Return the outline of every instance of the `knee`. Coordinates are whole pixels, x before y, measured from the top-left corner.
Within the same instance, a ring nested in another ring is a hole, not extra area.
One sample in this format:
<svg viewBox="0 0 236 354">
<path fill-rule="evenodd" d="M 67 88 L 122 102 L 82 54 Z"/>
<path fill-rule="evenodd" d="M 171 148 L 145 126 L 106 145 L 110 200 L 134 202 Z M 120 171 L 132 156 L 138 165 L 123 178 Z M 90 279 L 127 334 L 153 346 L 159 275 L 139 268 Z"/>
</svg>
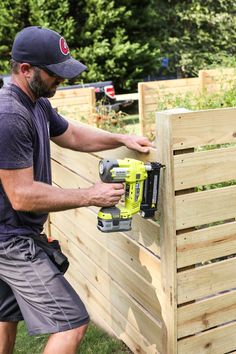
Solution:
<svg viewBox="0 0 236 354">
<path fill-rule="evenodd" d="M 87 330 L 89 323 L 86 324 L 81 326 L 76 329 L 78 341 L 80 342 L 83 338 Z"/>
</svg>

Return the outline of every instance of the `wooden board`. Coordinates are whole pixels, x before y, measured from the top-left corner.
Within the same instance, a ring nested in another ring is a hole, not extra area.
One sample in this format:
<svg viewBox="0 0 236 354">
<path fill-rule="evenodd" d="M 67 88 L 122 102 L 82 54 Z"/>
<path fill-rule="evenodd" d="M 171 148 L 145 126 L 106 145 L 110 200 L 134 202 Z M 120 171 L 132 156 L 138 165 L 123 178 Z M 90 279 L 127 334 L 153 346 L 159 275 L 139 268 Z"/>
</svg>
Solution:
<svg viewBox="0 0 236 354">
<path fill-rule="evenodd" d="M 228 292 L 223 292 L 222 294 L 197 302 L 192 303 L 178 308 L 178 338 L 184 337 L 195 334 L 225 323 L 236 320 L 236 289 Z"/>
<path fill-rule="evenodd" d="M 179 272 L 177 276 L 178 280 L 178 304 L 179 304 L 202 298 L 211 295 L 215 295 L 222 291 L 236 289 L 236 258 L 231 258 L 226 260 L 222 261 L 215 262 L 208 265 L 195 268 Z"/>
<path fill-rule="evenodd" d="M 230 324 L 220 327 L 207 331 L 195 336 L 180 340 L 178 343 L 178 354 L 208 354 L 212 353 L 217 354 L 222 354 L 235 349 L 236 347 L 236 338 L 235 334 L 236 328 L 236 323 L 230 323 Z"/>
<path fill-rule="evenodd" d="M 168 80 L 164 80 L 145 82 L 141 82 L 138 84 L 140 88 L 142 86 L 147 89 L 164 88 L 175 88 L 180 87 L 180 88 L 188 86 L 196 86 L 199 80 L 198 78 L 184 78 L 182 79 Z"/>
<path fill-rule="evenodd" d="M 173 168 L 174 168 L 171 142 L 172 138 L 171 123 L 170 118 L 161 117 L 157 121 L 157 148 L 159 152 L 161 161 L 166 167 L 161 175 L 160 186 L 160 209 L 161 215 L 160 226 L 161 248 L 161 270 L 162 274 L 161 281 L 164 299 L 162 306 L 162 315 L 165 325 L 165 330 L 163 334 L 163 353 L 168 354 L 172 354 L 177 352 L 177 303 L 176 295 L 177 291 L 176 248 L 176 233 L 175 228 L 176 220 L 174 194 L 174 177 Z"/>
<path fill-rule="evenodd" d="M 88 96 L 88 92 L 90 93 L 94 91 L 94 88 L 90 88 L 92 87 L 88 88 L 79 88 L 67 89 L 63 89 L 57 90 L 56 94 L 55 94 L 54 98 L 75 97 L 79 97 L 83 96 L 87 97 Z"/>
<path fill-rule="evenodd" d="M 227 181 L 231 180 L 236 179 L 236 171 L 235 167 L 236 161 L 236 147 L 225 148 L 205 151 L 191 153 L 178 155 L 174 156 L 175 168 L 175 190 L 187 189 L 188 188 Z"/>
<path fill-rule="evenodd" d="M 200 69 L 199 74 L 200 75 L 204 74 L 204 87 L 207 91 L 210 85 L 214 85 L 217 87 L 226 86 L 227 84 L 234 83 L 235 81 L 236 73 L 235 68 L 223 68 L 219 69 L 201 70 Z"/>
<path fill-rule="evenodd" d="M 153 149 L 151 146 L 150 151 L 150 152 L 146 154 L 142 154 L 136 151 L 132 150 L 129 149 L 123 146 L 118 148 L 109 150 L 92 153 L 92 155 L 96 156 L 100 159 L 104 158 L 108 158 L 123 159 L 128 157 L 131 158 L 137 159 L 145 162 L 152 161 L 159 161 L 160 155 L 159 157 L 159 152 L 155 147 L 155 143 Z"/>
<path fill-rule="evenodd" d="M 189 227 L 203 225 L 209 223 L 226 220 L 235 217 L 236 205 L 236 186 L 227 187 L 206 191 L 193 193 L 176 196 L 176 228 L 177 230 L 189 228 Z"/>
<path fill-rule="evenodd" d="M 223 109 L 219 109 L 200 111 L 172 115 L 173 146 L 173 150 L 189 148 L 197 146 L 230 143 L 236 143 L 236 133 L 235 129 L 236 115 L 236 108 L 227 108 Z"/>
<path fill-rule="evenodd" d="M 235 253 L 236 247 L 236 222 L 232 222 L 224 224 L 215 226 L 201 229 L 190 232 L 185 233 L 177 236 L 177 267 L 180 268 L 185 267 L 199 263 L 226 256 Z"/>
</svg>

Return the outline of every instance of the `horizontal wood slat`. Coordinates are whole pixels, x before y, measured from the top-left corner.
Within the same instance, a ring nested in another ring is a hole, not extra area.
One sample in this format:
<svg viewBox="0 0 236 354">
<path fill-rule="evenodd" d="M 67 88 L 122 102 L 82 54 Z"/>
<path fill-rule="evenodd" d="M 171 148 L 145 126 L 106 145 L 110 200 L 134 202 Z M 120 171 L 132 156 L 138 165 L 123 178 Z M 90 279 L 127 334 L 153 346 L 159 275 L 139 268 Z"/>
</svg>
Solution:
<svg viewBox="0 0 236 354">
<path fill-rule="evenodd" d="M 53 225 L 52 231 L 61 242 L 64 250 L 70 260 L 74 277 L 77 275 L 74 274 L 82 273 L 85 278 L 95 287 L 124 318 L 126 318 L 129 323 L 147 339 L 147 341 L 161 350 L 161 343 L 162 333 L 161 324 L 151 317 L 147 311 L 146 311 L 117 284 L 110 276 L 94 263 L 93 259 L 85 255 L 81 250 L 76 243 L 72 241 L 55 227 Z"/>
<path fill-rule="evenodd" d="M 176 230 L 184 229 L 190 227 L 202 225 L 209 223 L 226 220 L 235 217 L 236 205 L 236 186 L 227 187 L 206 191 L 193 193 L 176 196 Z"/>
<path fill-rule="evenodd" d="M 177 279 L 178 283 L 178 302 L 179 304 L 201 298 L 207 296 L 216 294 L 222 291 L 236 289 L 236 258 L 231 258 L 226 260 L 218 262 L 213 263 L 208 265 L 184 271 L 178 273 Z"/>
<path fill-rule="evenodd" d="M 236 345 L 236 338 L 235 334 L 236 328 L 236 323 L 230 323 L 230 324 L 220 327 L 207 331 L 195 336 L 180 340 L 178 343 L 178 353 L 185 354 L 206 354 L 210 353 L 219 354 L 223 354 L 235 349 Z"/>
<path fill-rule="evenodd" d="M 189 148 L 197 146 L 231 143 L 236 143 L 235 114 L 235 108 L 226 108 L 224 109 L 218 109 L 183 113 L 175 115 L 172 115 L 173 149 L 174 150 Z"/>
<path fill-rule="evenodd" d="M 232 222 L 224 224 L 215 226 L 201 229 L 186 233 L 178 235 L 177 238 L 177 267 L 179 268 L 203 262 L 217 258 L 226 256 L 231 254 L 236 251 L 236 222 Z"/>
<path fill-rule="evenodd" d="M 152 81 L 148 82 L 141 82 L 138 84 L 140 87 L 144 87 L 144 90 L 148 90 L 158 88 L 173 88 L 180 87 L 180 88 L 188 86 L 193 86 L 198 85 L 199 81 L 199 78 L 181 78 L 183 79 L 169 80 Z"/>
<path fill-rule="evenodd" d="M 225 148 L 207 151 L 197 152 L 178 155 L 174 156 L 175 172 L 175 190 L 187 189 L 192 187 L 216 183 L 236 179 L 236 147 L 230 148 Z"/>
<path fill-rule="evenodd" d="M 94 88 L 90 88 L 92 87 L 88 88 L 83 88 L 65 89 L 61 89 L 57 90 L 57 91 L 53 99 L 69 97 L 88 97 L 88 93 L 90 93 L 94 92 Z"/>
<path fill-rule="evenodd" d="M 214 327 L 232 321 L 236 320 L 236 290 L 228 292 L 207 299 L 199 302 L 195 302 L 178 308 L 178 336 L 179 338 L 191 335 Z"/>
<path fill-rule="evenodd" d="M 154 161 L 158 161 L 159 155 L 159 151 L 155 148 L 150 147 L 150 152 L 146 154 L 142 154 L 138 152 L 133 150 L 129 150 L 129 149 L 123 146 L 118 148 L 99 152 L 94 153 L 91 155 L 94 155 L 101 159 L 102 158 L 108 158 L 123 159 L 128 157 L 131 158 L 137 159 L 145 162 Z"/>
<path fill-rule="evenodd" d="M 200 70 L 199 73 L 204 73 L 204 81 L 205 85 L 206 85 L 219 82 L 223 83 L 229 81 L 233 81 L 235 80 L 236 72 L 235 68 L 226 68 L 222 69 L 214 69 L 204 70 Z"/>
<path fill-rule="evenodd" d="M 93 106 L 88 102 L 82 101 L 84 100 L 77 101 L 76 102 L 74 98 L 67 98 L 66 101 L 66 103 L 64 99 L 57 100 L 52 102 L 52 106 L 55 108 L 58 108 L 65 107 L 65 111 L 67 108 L 70 109 L 70 106 L 75 106 L 75 109 L 80 112 L 87 112 L 91 113 L 93 112 L 92 110 Z"/>
</svg>

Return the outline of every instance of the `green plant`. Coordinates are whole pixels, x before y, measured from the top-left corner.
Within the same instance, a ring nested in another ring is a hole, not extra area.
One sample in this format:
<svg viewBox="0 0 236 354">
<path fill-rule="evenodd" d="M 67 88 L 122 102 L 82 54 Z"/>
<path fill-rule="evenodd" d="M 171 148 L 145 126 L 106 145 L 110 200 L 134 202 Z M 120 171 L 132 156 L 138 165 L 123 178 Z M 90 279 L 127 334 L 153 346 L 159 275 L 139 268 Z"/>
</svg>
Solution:
<svg viewBox="0 0 236 354">
<path fill-rule="evenodd" d="M 219 108 L 233 107 L 236 106 L 236 87 L 232 85 L 231 89 L 224 90 L 222 89 L 218 92 L 210 93 L 206 91 L 202 92 L 197 95 L 190 92 L 184 95 L 180 94 L 174 96 L 170 94 L 162 96 L 158 99 L 157 107 L 156 110 L 159 111 L 179 107 L 183 107 L 187 109 L 194 110 L 212 109 Z"/>
<path fill-rule="evenodd" d="M 112 132 L 127 134 L 129 132 L 126 128 L 126 124 L 125 119 L 128 115 L 125 113 L 121 111 L 116 112 L 116 111 L 110 109 L 100 101 L 100 102 L 97 103 L 96 112 L 94 115 L 94 122 L 97 128 L 99 128 L 107 131 Z"/>
</svg>

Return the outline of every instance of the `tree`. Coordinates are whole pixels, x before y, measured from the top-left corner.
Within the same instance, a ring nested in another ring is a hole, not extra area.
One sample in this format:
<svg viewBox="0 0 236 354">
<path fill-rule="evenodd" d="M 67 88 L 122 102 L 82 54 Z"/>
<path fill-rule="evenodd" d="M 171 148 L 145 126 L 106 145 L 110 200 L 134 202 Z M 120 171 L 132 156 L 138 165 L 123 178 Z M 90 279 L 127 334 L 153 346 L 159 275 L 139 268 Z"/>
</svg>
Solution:
<svg viewBox="0 0 236 354">
<path fill-rule="evenodd" d="M 51 28 L 59 32 L 68 39 L 68 43 L 73 40 L 74 30 L 74 21 L 73 17 L 69 16 L 69 2 L 66 0 L 59 2 L 55 0 L 5 0 L 0 2 L 0 47 L 0 55 L 1 59 L 0 64 L 0 71 L 3 73 L 9 73 L 9 61 L 12 44 L 15 36 L 19 31 L 25 27 L 33 25 L 39 25 Z"/>
<path fill-rule="evenodd" d="M 174 65 L 179 67 L 183 75 L 195 75 L 199 69 L 206 68 L 214 64 L 222 65 L 227 61 L 235 64 L 236 45 L 235 41 L 236 25 L 236 4 L 234 0 L 191 0 L 175 1 L 169 0 L 168 2 L 161 0 L 159 10 L 159 25 L 158 35 L 156 39 L 156 45 L 160 44 L 161 53 L 171 58 Z"/>
<path fill-rule="evenodd" d="M 92 81 L 112 79 L 119 90 L 136 89 L 136 85 L 151 68 L 158 52 L 150 50 L 148 43 L 131 37 L 125 26 L 131 19 L 132 15 L 132 11 L 127 9 L 126 5 L 117 5 L 115 1 L 101 0 L 88 0 L 84 1 L 73 2 L 73 13 L 76 14 L 77 32 L 76 40 L 79 46 L 77 53 L 88 67 L 88 72 L 84 74 L 85 81 Z"/>
<path fill-rule="evenodd" d="M 27 3 L 23 0 L 6 0 L 0 2 L 0 59 L 1 57 L 0 66 L 0 72 L 9 72 L 9 66 L 10 54 L 12 43 L 16 33 L 24 27 L 28 22 L 28 8 Z"/>
<path fill-rule="evenodd" d="M 29 23 L 32 25 L 37 25 L 52 29 L 58 32 L 65 37 L 68 43 L 73 42 L 75 27 L 75 21 L 73 17 L 69 15 L 70 7 L 69 1 L 67 0 L 60 1 L 56 0 L 28 0 L 29 6 Z"/>
<path fill-rule="evenodd" d="M 84 62 L 88 67 L 88 71 L 82 75 L 82 79 L 87 82 L 112 79 L 119 91 L 137 90 L 137 81 L 141 81 L 149 75 L 156 75 L 160 66 L 161 58 L 167 57 L 170 61 L 171 71 L 178 69 L 182 76 L 191 76 L 196 75 L 199 69 L 207 68 L 213 65 L 236 65 L 236 45 L 235 41 L 236 27 L 236 0 L 108 0 L 65 0 L 61 2 L 53 0 L 5 0 L 0 3 L 0 72 L 8 72 L 8 60 L 10 56 L 11 45 L 16 33 L 24 27 L 31 25 L 42 25 L 60 32 L 66 39 L 73 55 Z"/>
</svg>

